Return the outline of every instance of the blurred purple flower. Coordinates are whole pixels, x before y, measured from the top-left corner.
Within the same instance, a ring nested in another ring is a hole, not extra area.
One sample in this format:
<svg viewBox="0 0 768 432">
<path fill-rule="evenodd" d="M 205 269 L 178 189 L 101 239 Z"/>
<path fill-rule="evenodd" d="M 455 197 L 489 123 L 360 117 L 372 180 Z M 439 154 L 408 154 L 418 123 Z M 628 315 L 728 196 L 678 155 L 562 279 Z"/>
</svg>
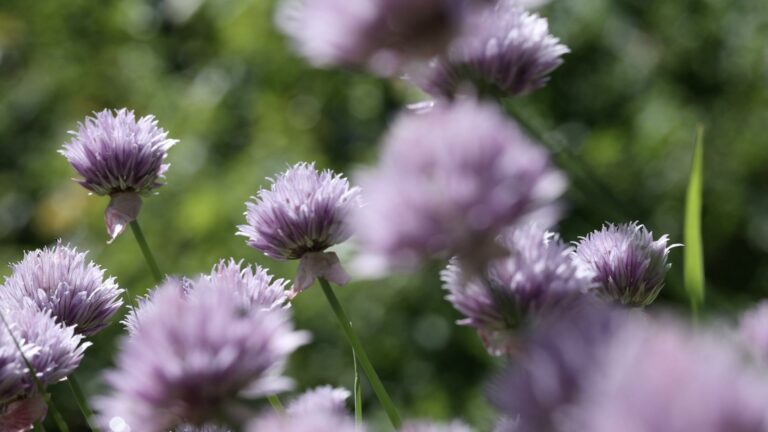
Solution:
<svg viewBox="0 0 768 432">
<path fill-rule="evenodd" d="M 496 236 L 506 227 L 535 218 L 543 226 L 556 221 L 559 212 L 556 201 L 565 188 L 565 177 L 551 165 L 548 152 L 530 139 L 494 105 L 467 100 L 460 100 L 450 105 L 438 104 L 424 114 L 406 113 L 397 119 L 385 138 L 379 165 L 361 175 L 366 204 L 356 214 L 354 220 L 356 230 L 373 268 L 412 268 L 428 257 L 457 255 L 466 261 L 471 257 L 481 263 L 497 255 Z"/>
<path fill-rule="evenodd" d="M 170 290 L 176 291 L 186 295 L 192 288 L 194 281 L 186 278 L 168 277 L 163 282 L 144 296 L 137 299 L 137 306 L 129 306 L 128 311 L 124 318 L 121 322 L 130 335 L 134 335 L 143 323 L 146 316 L 152 316 L 156 314 L 157 304 L 154 297 L 159 293 Z"/>
<path fill-rule="evenodd" d="M 585 381 L 592 373 L 604 347 L 609 344 L 627 320 L 625 311 L 598 302 L 587 296 L 583 296 L 577 301 L 557 310 L 550 310 L 539 319 L 535 326 L 528 327 L 520 337 L 520 350 L 505 371 L 489 385 L 489 398 L 504 416 L 501 422 L 497 425 L 496 432 L 540 432 L 557 431 L 564 411 L 581 397 L 585 388 Z"/>
<path fill-rule="evenodd" d="M 280 279 L 274 279 L 264 267 L 247 265 L 243 268 L 242 261 L 237 262 L 231 258 L 227 261 L 222 260 L 214 266 L 210 274 L 205 276 L 211 284 L 221 289 L 232 290 L 239 296 L 245 307 L 268 310 L 281 308 L 288 305 L 288 297 L 286 289 L 287 281 Z"/>
<path fill-rule="evenodd" d="M 0 288 L 0 302 L 10 307 L 19 308 L 30 307 L 42 310 L 50 310 L 54 318 L 68 326 L 74 326 L 77 332 L 86 336 L 92 336 L 107 326 L 122 304 L 121 296 L 123 292 L 112 277 L 106 278 L 104 270 L 91 261 L 86 261 L 86 254 L 59 242 L 54 246 L 25 253 L 23 260 L 12 265 L 12 273 Z"/>
<path fill-rule="evenodd" d="M 350 397 L 350 392 L 343 388 L 335 388 L 327 385 L 314 388 L 305 392 L 290 402 L 286 408 L 286 412 L 289 416 L 310 415 L 317 412 L 321 412 L 334 413 L 339 415 L 343 415 L 347 413 L 345 403 L 346 399 Z"/>
<path fill-rule="evenodd" d="M 400 430 L 400 432 L 472 432 L 471 428 L 465 424 L 459 421 L 454 421 L 450 423 L 444 423 L 444 424 L 427 421 L 412 421 L 406 423 Z"/>
<path fill-rule="evenodd" d="M 465 11 L 472 4 L 481 2 L 470 0 L 360 0 L 353 2 L 342 0 L 283 0 L 278 9 L 277 21 L 280 28 L 292 41 L 297 51 L 317 67 L 344 66 L 364 66 L 381 75 L 392 75 L 405 62 L 414 58 L 427 58 L 442 51 L 459 28 Z"/>
<path fill-rule="evenodd" d="M 764 300 L 757 305 L 743 313 L 740 319 L 739 326 L 739 330 L 742 341 L 750 352 L 757 358 L 764 362 L 768 363 L 768 301 Z"/>
<path fill-rule="evenodd" d="M 311 285 L 316 277 L 324 277 L 338 284 L 345 284 L 349 279 L 341 267 L 335 254 L 325 251 L 330 247 L 348 239 L 352 233 L 347 221 L 349 213 L 360 206 L 360 195 L 358 187 L 350 188 L 349 182 L 341 175 L 328 170 L 318 172 L 312 163 L 298 163 L 273 179 L 269 190 L 261 189 L 251 203 L 247 203 L 246 219 L 247 224 L 239 226 L 238 235 L 246 236 L 248 245 L 275 259 L 282 260 L 301 259 L 299 270 L 292 289 L 293 296 Z"/>
<path fill-rule="evenodd" d="M 510 336 L 525 321 L 546 309 L 556 307 L 580 295 L 590 287 L 590 281 L 579 276 L 577 268 L 571 260 L 571 249 L 562 242 L 557 234 L 543 231 L 534 224 L 506 232 L 499 241 L 506 250 L 507 256 L 493 261 L 489 264 L 486 274 L 476 275 L 464 271 L 460 261 L 454 259 L 441 274 L 444 288 L 449 292 L 447 298 L 466 318 L 458 322 L 476 328 L 490 351 L 496 354 L 507 352 L 511 343 Z"/>
<path fill-rule="evenodd" d="M 416 69 L 410 79 L 431 95 L 451 97 L 463 90 L 473 92 L 489 90 L 497 94 L 512 96 L 527 93 L 544 86 L 549 78 L 549 74 L 563 62 L 561 57 L 570 50 L 549 33 L 547 20 L 534 13 L 527 12 L 514 0 L 500 0 L 495 6 L 482 9 L 470 18 L 462 34 L 451 46 L 446 54 L 438 57 L 420 70 Z"/>
<path fill-rule="evenodd" d="M 243 308 L 241 298 L 235 291 L 218 288 L 208 279 L 202 279 L 185 295 L 181 283 L 167 283 L 151 296 L 153 307 L 145 311 L 135 332 L 121 342 L 115 369 L 106 375 L 106 382 L 111 388 L 111 394 L 95 400 L 94 404 L 100 413 L 100 422 L 106 428 L 112 422 L 117 422 L 135 431 L 158 432 L 184 424 L 201 425 L 239 416 L 238 399 L 259 397 L 286 389 L 291 381 L 280 375 L 288 355 L 308 340 L 308 334 L 294 330 L 288 312 L 282 309 L 266 310 Z"/>
<path fill-rule="evenodd" d="M 132 111 L 121 109 L 116 111 L 104 110 L 78 124 L 78 131 L 69 131 L 74 136 L 60 151 L 82 178 L 76 181 L 88 190 L 98 195 L 110 195 L 112 199 L 105 213 L 105 220 L 111 240 L 115 238 L 126 228 L 127 224 L 136 218 L 141 206 L 141 195 L 145 195 L 164 184 L 160 182 L 169 166 L 164 163 L 168 150 L 178 141 L 167 138 L 167 132 L 159 127 L 154 117 L 150 115 L 137 119 Z"/>
<path fill-rule="evenodd" d="M 595 293 L 602 298 L 630 306 L 645 306 L 653 302 L 663 287 L 665 276 L 671 265 L 667 263 L 668 252 L 679 244 L 668 245 L 668 236 L 664 235 L 655 241 L 653 235 L 643 226 L 634 221 L 632 223 L 616 225 L 610 224 L 581 238 L 575 250 L 574 259 L 586 275 L 590 275 L 596 284 Z"/>
<path fill-rule="evenodd" d="M 601 372 L 592 374 L 583 401 L 572 408 L 574 418 L 568 424 L 567 431 L 614 432 L 618 430 L 632 432 L 762 432 L 768 430 L 768 381 L 763 370 L 753 369 L 742 360 L 739 350 L 725 337 L 711 330 L 696 334 L 677 322 L 667 320 L 658 322 L 636 321 L 624 327 L 603 354 L 601 361 L 595 367 Z"/>
</svg>

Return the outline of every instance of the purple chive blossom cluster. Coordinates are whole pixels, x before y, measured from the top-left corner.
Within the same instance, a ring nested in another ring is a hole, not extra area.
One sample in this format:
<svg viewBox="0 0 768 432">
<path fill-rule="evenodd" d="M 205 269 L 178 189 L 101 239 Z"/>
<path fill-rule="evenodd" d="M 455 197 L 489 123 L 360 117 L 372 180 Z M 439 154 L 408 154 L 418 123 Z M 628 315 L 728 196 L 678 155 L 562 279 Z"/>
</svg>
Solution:
<svg viewBox="0 0 768 432">
<path fill-rule="evenodd" d="M 532 224 L 508 232 L 500 237 L 499 242 L 506 252 L 506 256 L 492 261 L 485 272 L 481 274 L 469 273 L 463 270 L 461 261 L 455 258 L 441 274 L 444 289 L 448 291 L 447 298 L 466 318 L 458 322 L 476 328 L 487 347 L 494 352 L 503 352 L 511 348 L 506 345 L 515 343 L 507 339 L 521 324 L 544 310 L 553 308 L 582 294 L 591 285 L 589 280 L 579 276 L 578 270 L 571 257 L 572 250 L 563 243 L 555 233 L 547 232 Z"/>
<path fill-rule="evenodd" d="M 768 301 L 764 300 L 744 313 L 739 320 L 739 333 L 743 343 L 754 356 L 761 361 L 768 363 Z"/>
<path fill-rule="evenodd" d="M 515 0 L 500 0 L 494 6 L 486 8 L 473 16 L 466 25 L 464 31 L 444 54 L 434 59 L 412 74 L 411 80 L 432 96 L 452 97 L 460 91 L 490 91 L 495 94 L 513 96 L 528 93 L 544 86 L 551 72 L 563 63 L 562 56 L 570 50 L 549 32 L 547 20 L 523 9 Z"/>
<path fill-rule="evenodd" d="M 334 388 L 330 386 L 323 386 L 308 391 L 299 396 L 288 403 L 285 414 L 273 412 L 267 412 L 251 422 L 247 429 L 248 432 L 276 431 L 293 432 L 365 432 L 364 425 L 356 426 L 354 421 L 348 413 L 345 406 L 345 401 L 351 394 L 343 388 Z"/>
<path fill-rule="evenodd" d="M 204 425 L 211 422 L 236 422 L 241 410 L 241 400 L 265 396 L 287 389 L 292 382 L 281 375 L 287 356 L 308 340 L 308 334 L 294 330 L 287 311 L 282 309 L 266 310 L 257 308 L 245 309 L 240 294 L 203 277 L 187 293 L 179 282 L 162 285 L 151 299 L 153 306 L 144 313 L 133 333 L 121 342 L 115 369 L 106 374 L 106 381 L 112 392 L 94 401 L 102 427 L 116 429 L 115 425 L 136 431 L 159 432 L 182 425 Z"/>
<path fill-rule="evenodd" d="M 479 0 L 362 0 L 351 3 L 340 0 L 281 0 L 277 20 L 280 28 L 292 41 L 297 51 L 316 67 L 344 66 L 349 67 L 366 67 L 376 73 L 386 75 L 392 74 L 407 61 L 414 58 L 426 58 L 441 52 L 461 26 L 464 15 Z"/>
<path fill-rule="evenodd" d="M 468 426 L 462 422 L 458 421 L 443 424 L 426 421 L 414 421 L 405 424 L 401 430 L 401 432 L 472 432 L 473 430 Z"/>
<path fill-rule="evenodd" d="M 632 221 L 632 223 L 617 225 L 610 224 L 580 239 L 575 250 L 574 259 L 587 275 L 591 276 L 596 285 L 595 292 L 606 299 L 630 306 L 644 306 L 652 303 L 664 286 L 665 276 L 671 265 L 667 262 L 669 250 L 680 245 L 668 245 L 668 235 L 663 235 L 657 239 L 653 239 L 653 234 L 642 225 Z"/>
<path fill-rule="evenodd" d="M 438 105 L 428 112 L 403 114 L 395 121 L 384 140 L 381 157 L 377 166 L 362 173 L 359 180 L 365 194 L 365 205 L 358 211 L 354 220 L 360 241 L 376 265 L 412 268 L 428 257 L 458 255 L 482 261 L 498 253 L 494 240 L 505 228 L 535 218 L 546 225 L 555 221 L 559 212 L 557 201 L 565 186 L 564 176 L 551 164 L 548 152 L 528 137 L 494 105 L 463 99 L 451 105 Z"/>
<path fill-rule="evenodd" d="M 112 198 L 105 214 L 105 221 L 110 238 L 114 240 L 126 227 L 128 223 L 136 219 L 141 207 L 141 197 L 163 185 L 162 180 L 169 166 L 165 161 L 168 150 L 178 141 L 168 138 L 167 132 L 158 126 L 157 120 L 151 114 L 137 119 L 133 111 L 124 108 L 115 111 L 105 110 L 98 112 L 78 124 L 78 130 L 70 132 L 73 136 L 60 152 L 81 177 L 76 181 L 95 195 L 107 195 Z"/>
<path fill-rule="evenodd" d="M 123 291 L 112 277 L 106 277 L 103 269 L 86 258 L 86 254 L 60 242 L 55 245 L 26 253 L 21 261 L 11 265 L 12 273 L 0 288 L 0 302 L 14 308 L 30 308 L 50 311 L 55 320 L 69 326 L 74 326 L 77 333 L 90 336 L 105 328 L 122 305 L 121 295 Z"/>
<path fill-rule="evenodd" d="M 323 277 L 340 284 L 346 283 L 348 277 L 341 267 L 335 254 L 325 250 L 346 240 L 353 234 L 348 222 L 349 215 L 361 205 L 360 190 L 350 186 L 346 178 L 329 170 L 317 171 L 312 163 L 298 163 L 271 180 L 270 189 L 261 189 L 251 202 L 247 202 L 246 224 L 239 226 L 238 234 L 246 237 L 248 245 L 270 257 L 279 260 L 301 260 L 292 291 L 293 296 L 311 285 L 316 277 Z"/>
</svg>

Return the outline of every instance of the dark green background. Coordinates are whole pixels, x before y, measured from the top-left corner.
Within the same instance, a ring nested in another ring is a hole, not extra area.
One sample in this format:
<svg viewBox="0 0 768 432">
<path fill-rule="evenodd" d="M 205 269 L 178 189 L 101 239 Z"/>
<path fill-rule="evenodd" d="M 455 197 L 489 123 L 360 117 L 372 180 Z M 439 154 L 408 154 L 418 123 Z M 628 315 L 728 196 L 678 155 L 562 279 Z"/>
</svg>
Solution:
<svg viewBox="0 0 768 432">
<path fill-rule="evenodd" d="M 61 238 L 86 250 L 133 294 L 146 291 L 153 284 L 130 234 L 108 247 L 101 215 L 107 199 L 90 196 L 72 181 L 73 171 L 56 151 L 84 116 L 103 107 L 131 107 L 141 114 L 153 113 L 180 143 L 171 152 L 167 186 L 146 202 L 140 219 L 164 272 L 188 275 L 208 270 L 218 258 L 230 256 L 269 266 L 275 274 L 291 278 L 296 263 L 275 263 L 247 248 L 234 227 L 243 221 L 244 201 L 266 183 L 263 178 L 303 159 L 348 173 L 375 158 L 377 140 L 392 117 L 405 103 L 419 100 L 421 95 L 403 83 L 387 82 L 354 72 L 313 70 L 295 56 L 272 23 L 274 2 L 235 0 L 0 0 L 0 262 L 19 260 L 24 249 L 36 248 Z M 605 221 L 640 220 L 657 233 L 670 233 L 673 242 L 681 242 L 682 208 L 696 123 L 706 125 L 704 233 L 708 286 L 707 312 L 731 314 L 766 293 L 768 266 L 768 4 L 763 0 L 556 0 L 541 11 L 550 18 L 552 32 L 573 50 L 546 89 L 511 103 L 559 145 L 557 161 L 573 172 L 569 215 L 561 226 L 565 240 L 573 240 Z M 338 291 L 394 398 L 406 417 L 465 418 L 485 430 L 494 418 L 482 399 L 483 382 L 496 369 L 472 331 L 452 324 L 459 315 L 444 301 L 435 266 L 420 273 L 352 284 Z M 315 341 L 294 355 L 289 371 L 302 388 L 323 383 L 351 386 L 351 355 L 319 290 L 311 289 L 296 300 L 295 317 L 299 327 L 312 330 Z M 101 391 L 97 374 L 110 361 L 119 325 L 96 337 L 78 374 L 90 393 Z M 661 302 L 684 306 L 681 288 L 681 254 L 679 248 L 670 256 L 674 266 Z M 64 390 L 54 389 L 73 426 L 80 418 Z M 381 423 L 385 419 L 366 386 L 366 412 Z"/>
</svg>

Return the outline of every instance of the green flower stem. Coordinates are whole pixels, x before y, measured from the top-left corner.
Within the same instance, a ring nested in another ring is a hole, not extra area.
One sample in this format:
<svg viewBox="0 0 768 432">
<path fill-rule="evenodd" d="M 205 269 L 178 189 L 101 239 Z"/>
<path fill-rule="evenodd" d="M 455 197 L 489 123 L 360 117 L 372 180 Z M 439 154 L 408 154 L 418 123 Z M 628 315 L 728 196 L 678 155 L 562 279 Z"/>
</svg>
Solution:
<svg viewBox="0 0 768 432">
<path fill-rule="evenodd" d="M 42 423 L 43 422 L 38 421 L 33 424 L 33 430 L 36 432 L 45 432 L 45 429 Z"/>
<path fill-rule="evenodd" d="M 85 395 L 74 374 L 73 374 L 67 378 L 70 389 L 80 410 L 87 422 L 93 432 L 99 432 L 99 428 L 95 426 L 93 421 L 94 415 L 87 402 Z"/>
<path fill-rule="evenodd" d="M 13 333 L 9 324 L 2 313 L 0 313 L 0 319 L 6 328 L 21 356 L 34 382 L 36 389 L 47 405 L 48 410 L 61 432 L 69 432 L 69 429 L 63 417 L 51 399 L 49 394 L 47 394 L 43 385 L 37 376 L 33 366 L 25 356 L 17 339 Z"/>
<path fill-rule="evenodd" d="M 157 283 L 162 282 L 163 276 L 151 251 L 137 220 L 130 221 L 130 226 L 134 236 L 139 246 L 147 264 L 153 276 Z"/>
<path fill-rule="evenodd" d="M 281 401 L 277 395 L 268 395 L 267 398 L 270 404 L 274 409 L 276 412 L 281 414 L 285 412 L 285 409 Z"/>
<path fill-rule="evenodd" d="M 354 382 L 353 386 L 354 392 L 354 399 L 355 421 L 357 428 L 361 427 L 363 419 L 362 408 L 362 401 L 361 382 L 359 374 L 357 357 L 353 351 L 354 377 Z"/>
<path fill-rule="evenodd" d="M 402 423 L 398 412 L 384 386 L 377 374 L 369 359 L 367 354 L 353 329 L 350 321 L 327 280 L 323 278 L 317 278 L 327 299 L 341 326 L 343 331 L 355 354 L 356 358 L 369 380 L 371 387 L 381 403 L 390 421 L 395 429 L 399 429 Z"/>
</svg>

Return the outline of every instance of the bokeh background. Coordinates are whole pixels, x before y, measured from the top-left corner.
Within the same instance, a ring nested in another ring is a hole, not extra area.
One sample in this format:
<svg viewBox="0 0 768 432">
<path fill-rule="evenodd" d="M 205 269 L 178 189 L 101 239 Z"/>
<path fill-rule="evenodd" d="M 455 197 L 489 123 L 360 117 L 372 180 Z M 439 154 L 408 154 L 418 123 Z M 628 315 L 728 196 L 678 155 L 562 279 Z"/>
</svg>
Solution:
<svg viewBox="0 0 768 432">
<path fill-rule="evenodd" d="M 130 233 L 108 246 L 101 216 L 107 199 L 91 196 L 69 179 L 75 174 L 57 152 L 79 120 L 96 109 L 130 107 L 142 115 L 152 113 L 180 144 L 171 150 L 168 183 L 157 196 L 146 200 L 140 220 L 163 271 L 184 276 L 206 271 L 222 256 L 264 264 L 279 276 L 291 278 L 296 263 L 276 263 L 247 248 L 234 227 L 243 221 L 244 201 L 266 183 L 264 178 L 302 159 L 348 173 L 375 159 L 378 138 L 401 107 L 424 97 L 403 82 L 388 82 L 355 72 L 314 70 L 294 55 L 273 24 L 273 0 L 0 0 L 0 263 L 19 260 L 23 252 L 62 239 L 85 250 L 136 296 L 154 285 Z M 508 103 L 509 109 L 522 115 L 554 149 L 557 162 L 570 173 L 569 214 L 560 227 L 565 240 L 573 240 L 607 221 L 640 220 L 658 234 L 668 232 L 674 242 L 681 242 L 683 204 L 696 124 L 705 124 L 704 238 L 708 288 L 706 313 L 726 317 L 768 292 L 768 4 L 765 0 L 555 0 L 540 11 L 550 19 L 551 30 L 573 51 L 545 89 Z M 486 355 L 473 331 L 454 325 L 458 315 L 443 298 L 436 265 L 420 273 L 354 283 L 338 291 L 390 391 L 406 417 L 463 418 L 485 431 L 495 418 L 483 400 L 483 384 L 500 366 Z M 294 355 L 289 368 L 301 388 L 327 383 L 352 387 L 351 354 L 319 290 L 313 288 L 298 298 L 294 312 L 299 327 L 312 330 L 315 341 Z M 110 362 L 121 327 L 117 325 L 97 337 L 77 375 L 91 395 L 102 391 L 98 374 Z M 681 252 L 672 252 L 673 267 L 658 307 L 682 307 L 685 303 L 681 282 Z M 53 390 L 73 425 L 81 419 L 63 384 Z M 385 419 L 368 387 L 364 385 L 367 415 L 380 423 Z"/>
</svg>

